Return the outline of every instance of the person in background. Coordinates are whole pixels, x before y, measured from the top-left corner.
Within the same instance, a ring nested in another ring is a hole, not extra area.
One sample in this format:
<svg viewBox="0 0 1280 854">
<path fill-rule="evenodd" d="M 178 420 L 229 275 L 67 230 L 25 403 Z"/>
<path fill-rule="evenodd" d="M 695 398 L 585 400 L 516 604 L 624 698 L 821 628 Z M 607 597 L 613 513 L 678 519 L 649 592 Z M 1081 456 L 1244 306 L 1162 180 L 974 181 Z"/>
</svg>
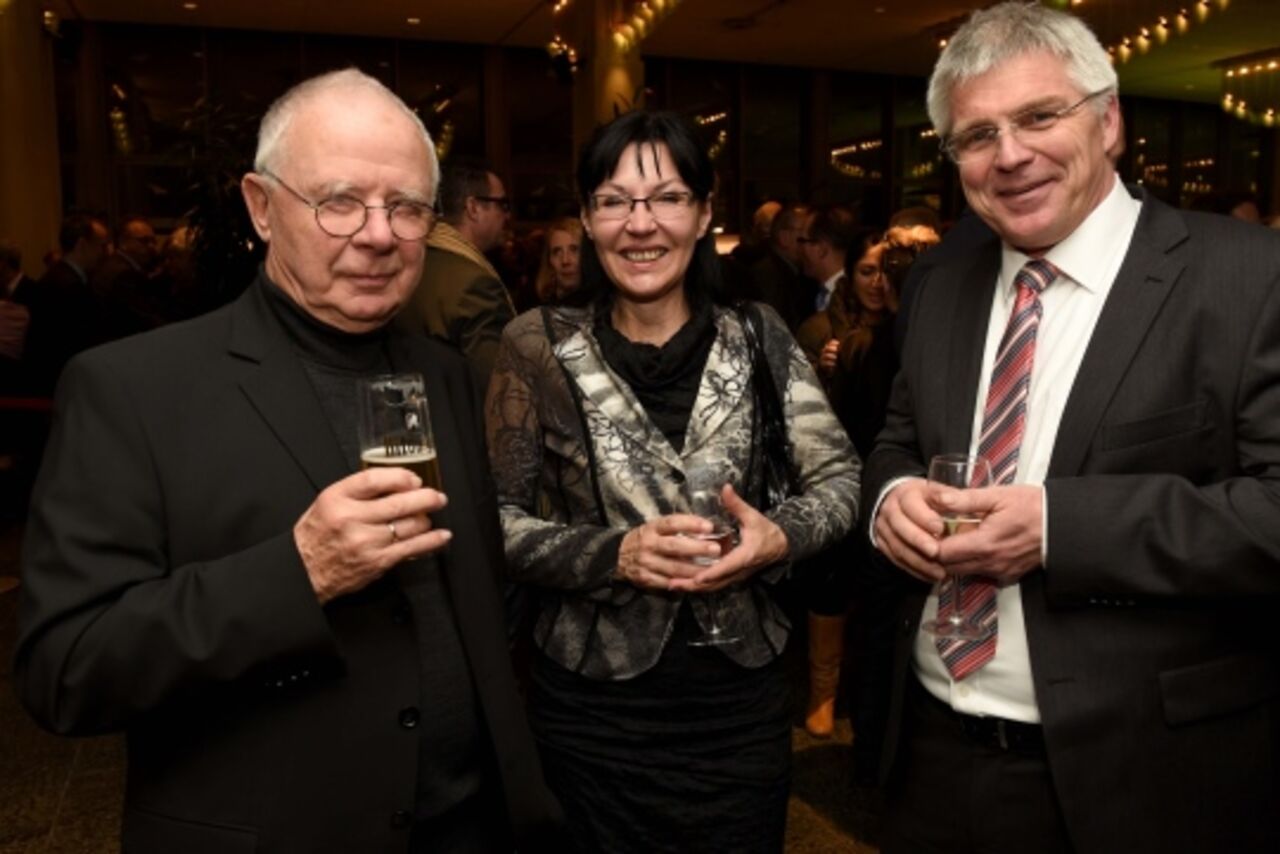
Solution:
<svg viewBox="0 0 1280 854">
<path fill-rule="evenodd" d="M 488 434 L 510 577 L 530 587 L 536 603 L 530 713 L 550 784 L 564 805 L 577 848 L 581 852 L 715 851 L 781 852 L 790 776 L 791 700 L 782 659 L 790 625 L 774 598 L 791 565 L 843 538 L 855 517 L 859 463 L 806 360 L 777 314 L 758 305 L 736 310 L 720 302 L 719 262 L 710 230 L 714 170 L 703 143 L 688 121 L 670 113 L 632 112 L 600 128 L 579 156 L 578 183 L 587 238 L 582 257 L 582 307 L 547 307 L 523 314 L 506 328 L 487 402 Z M 751 322 L 763 365 L 775 387 L 794 477 L 789 498 L 763 508 L 765 442 L 744 322 Z M 738 534 L 729 542 L 711 540 L 712 521 L 693 512 L 698 497 L 721 506 Z"/>
<path fill-rule="evenodd" d="M 53 432 L 34 493 L 23 551 L 14 683 L 25 706 L 41 725 L 64 735 L 125 731 L 129 768 L 121 843 L 132 854 L 187 852 L 470 852 L 555 849 L 558 810 L 544 783 L 510 668 L 502 615 L 500 531 L 470 372 L 454 349 L 394 322 L 419 281 L 438 177 L 434 146 L 416 114 L 375 79 L 350 68 L 305 81 L 282 95 L 263 116 L 255 164 L 240 186 L 254 226 L 269 250 L 259 274 L 235 303 L 201 317 L 104 345 L 72 359 L 59 386 Z M 442 481 L 436 490 L 405 468 L 360 468 L 357 380 L 394 371 L 423 374 Z"/>
<path fill-rule="evenodd" d="M 580 219 L 565 217 L 553 221 L 548 225 L 536 285 L 537 298 L 541 304 L 560 304 L 578 290 L 581 279 L 580 255 L 583 237 L 583 228 Z"/>
<path fill-rule="evenodd" d="M 489 380 L 503 327 L 515 316 L 514 304 L 499 274 L 485 254 L 501 247 L 507 228 L 512 205 L 499 176 L 482 164 L 454 163 L 444 170 L 440 190 L 441 217 L 428 240 L 428 250 L 421 281 L 413 301 L 428 333 L 456 345 L 468 359 L 477 388 L 483 393 Z"/>
<path fill-rule="evenodd" d="M 819 280 L 834 279 L 834 291 L 827 307 L 811 316 L 797 329 L 797 340 L 823 384 L 837 417 L 861 457 L 869 453 L 875 434 L 882 424 L 888 390 L 896 365 L 891 346 L 886 352 L 887 330 L 891 329 L 891 304 L 880 258 L 885 248 L 878 231 L 858 228 L 836 208 L 836 217 L 821 211 L 811 218 L 803 249 L 810 275 Z M 803 586 L 808 613 L 809 663 L 809 698 L 804 725 L 810 734 L 824 738 L 832 735 L 845 644 L 847 616 L 855 573 L 849 567 L 865 553 L 855 533 L 809 562 Z M 853 259 L 846 274 L 846 257 Z M 824 264 L 831 263 L 831 277 Z"/>
<path fill-rule="evenodd" d="M 6 240 L 0 239 L 0 395 L 16 394 L 24 389 L 22 362 L 30 316 L 27 301 L 31 299 L 37 284 L 23 273 L 21 252 L 16 246 Z"/>
<path fill-rule="evenodd" d="M 1079 18 L 1041 4 L 1004 3 L 973 14 L 948 42 L 929 81 L 929 113 L 973 211 L 994 233 L 976 250 L 931 267 L 918 293 L 885 424 L 866 466 L 867 523 L 898 590 L 889 719 L 881 773 L 887 786 L 883 852 L 1273 852 L 1280 849 L 1280 704 L 1280 660 L 1274 640 L 1274 615 L 1280 595 L 1280 348 L 1280 236 L 1224 217 L 1176 210 L 1120 180 L 1110 159 L 1120 128 L 1116 71 L 1100 42 Z M 925 480 L 932 456 L 954 452 L 983 454 L 992 463 L 994 486 L 954 489 Z M 953 617 L 957 597 L 980 622 L 973 640 L 927 632 L 925 620 Z M 943 518 L 979 520 L 950 536 Z"/>
<path fill-rule="evenodd" d="M 74 212 L 65 218 L 59 230 L 60 258 L 52 264 L 38 282 L 26 302 L 30 315 L 24 358 L 25 382 L 32 394 L 51 396 L 64 365 L 74 354 L 103 340 L 105 335 L 99 304 L 90 286 L 90 274 L 106 256 L 109 243 L 109 232 L 101 218 Z"/>
<path fill-rule="evenodd" d="M 794 331 L 814 311 L 819 285 L 801 271 L 800 240 L 810 211 L 807 206 L 792 203 L 784 205 L 772 220 L 769 236 L 768 253 L 749 269 L 749 291 L 755 298 L 773 307 L 783 318 L 789 329 Z"/>
<path fill-rule="evenodd" d="M 152 277 L 161 252 L 155 231 L 148 221 L 140 217 L 130 217 L 124 221 L 118 232 L 115 251 L 104 258 L 91 273 L 90 283 L 102 308 L 103 340 L 111 340 L 155 328 L 166 321 L 167 295 L 159 295 Z"/>
</svg>

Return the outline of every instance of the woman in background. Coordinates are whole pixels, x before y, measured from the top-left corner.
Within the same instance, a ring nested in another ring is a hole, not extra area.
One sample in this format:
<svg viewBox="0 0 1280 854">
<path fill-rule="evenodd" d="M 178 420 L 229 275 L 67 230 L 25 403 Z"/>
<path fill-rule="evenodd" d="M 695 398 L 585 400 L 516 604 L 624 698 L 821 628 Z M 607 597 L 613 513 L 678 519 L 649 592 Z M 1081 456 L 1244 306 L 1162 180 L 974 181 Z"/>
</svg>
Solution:
<svg viewBox="0 0 1280 854">
<path fill-rule="evenodd" d="M 536 292 L 540 303 L 546 305 L 561 304 L 579 288 L 581 279 L 580 256 L 583 233 L 582 223 L 578 219 L 565 217 L 553 221 L 547 228 L 542 259 L 536 282 Z"/>
</svg>

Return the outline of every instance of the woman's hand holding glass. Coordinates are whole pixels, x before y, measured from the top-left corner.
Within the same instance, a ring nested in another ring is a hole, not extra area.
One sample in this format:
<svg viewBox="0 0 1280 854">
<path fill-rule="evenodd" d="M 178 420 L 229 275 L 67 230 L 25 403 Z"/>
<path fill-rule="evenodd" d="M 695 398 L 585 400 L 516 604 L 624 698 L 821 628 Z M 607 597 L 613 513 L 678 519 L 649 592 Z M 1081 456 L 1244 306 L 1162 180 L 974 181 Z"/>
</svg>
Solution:
<svg viewBox="0 0 1280 854">
<path fill-rule="evenodd" d="M 707 566 L 694 567 L 699 571 L 689 577 L 673 579 L 668 589 L 694 593 L 714 592 L 744 581 L 760 570 L 785 559 L 790 551 L 786 536 L 779 526 L 740 497 L 731 485 L 726 484 L 719 493 L 724 509 L 737 522 L 738 540 L 734 547 Z"/>
<path fill-rule="evenodd" d="M 721 554 L 717 543 L 695 536 L 711 533 L 713 526 L 709 520 L 692 514 L 669 514 L 649 521 L 629 531 L 624 537 L 619 550 L 617 574 L 622 579 L 638 587 L 661 591 L 680 589 L 679 585 L 690 581 L 706 568 L 695 561 L 701 560 L 714 560 Z"/>
</svg>

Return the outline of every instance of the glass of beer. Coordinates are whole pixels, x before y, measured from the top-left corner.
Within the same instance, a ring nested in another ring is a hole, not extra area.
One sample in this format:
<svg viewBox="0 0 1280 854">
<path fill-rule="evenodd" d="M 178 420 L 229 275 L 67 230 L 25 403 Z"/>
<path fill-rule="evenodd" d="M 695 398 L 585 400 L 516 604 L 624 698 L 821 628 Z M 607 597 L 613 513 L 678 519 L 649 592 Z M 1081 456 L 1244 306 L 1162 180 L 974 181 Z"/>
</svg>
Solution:
<svg viewBox="0 0 1280 854">
<path fill-rule="evenodd" d="M 421 477 L 424 486 L 438 490 L 442 489 L 422 375 L 415 373 L 376 376 L 359 382 L 359 439 L 362 469 L 381 466 L 395 466 L 409 469 Z"/>
</svg>

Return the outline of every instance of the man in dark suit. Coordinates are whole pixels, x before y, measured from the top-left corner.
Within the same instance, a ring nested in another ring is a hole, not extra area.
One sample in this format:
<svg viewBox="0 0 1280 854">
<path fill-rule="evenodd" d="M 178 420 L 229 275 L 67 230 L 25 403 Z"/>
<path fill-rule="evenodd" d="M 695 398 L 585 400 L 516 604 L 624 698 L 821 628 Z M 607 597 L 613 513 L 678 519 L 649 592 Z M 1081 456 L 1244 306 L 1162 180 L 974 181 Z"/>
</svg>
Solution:
<svg viewBox="0 0 1280 854">
<path fill-rule="evenodd" d="M 448 348 L 392 323 L 419 279 L 438 171 L 433 147 L 419 119 L 375 79 L 349 69 L 306 81 L 279 99 L 263 118 L 255 167 L 241 184 L 254 226 L 269 248 L 263 270 L 237 302 L 200 318 L 106 345 L 71 361 L 59 390 L 55 428 L 35 492 L 25 545 L 15 681 L 25 705 L 42 724 L 61 733 L 127 732 L 129 762 L 122 845 L 128 852 L 221 852 L 490 851 L 534 848 L 554 818 L 509 665 L 499 589 L 502 539 L 482 442 L 478 399 L 464 362 Z M 391 371 L 424 373 L 443 489 L 431 489 L 402 467 L 359 470 L 356 380 Z"/>
<path fill-rule="evenodd" d="M 21 360 L 30 319 L 30 312 L 24 301 L 30 298 L 36 283 L 23 273 L 21 252 L 13 244 L 0 239 L 0 394 L 13 394 L 21 389 Z"/>
<path fill-rule="evenodd" d="M 806 206 L 787 203 L 772 221 L 768 253 L 750 268 L 750 292 L 777 310 L 793 332 L 816 310 L 819 283 L 803 273 L 800 267 L 800 241 L 810 212 Z"/>
<path fill-rule="evenodd" d="M 514 306 L 499 274 L 484 254 L 500 246 L 509 217 L 510 201 L 498 176 L 483 166 L 461 163 L 448 166 L 441 180 L 440 203 L 442 220 L 431 234 L 421 282 L 414 298 L 427 332 L 457 345 L 470 363 L 477 386 L 482 394 L 488 385 L 504 326 L 515 316 Z"/>
<path fill-rule="evenodd" d="M 99 305 L 89 285 L 89 276 L 106 255 L 110 234 L 100 218 L 73 212 L 64 219 L 59 232 L 60 259 L 49 268 L 34 288 L 24 289 L 25 296 L 18 295 L 31 313 L 24 356 L 24 371 L 29 391 L 40 395 L 51 395 L 62 368 L 73 355 L 102 340 Z"/>
<path fill-rule="evenodd" d="M 139 217 L 130 217 L 124 221 L 118 232 L 115 252 L 105 258 L 91 274 L 91 284 L 103 311 L 102 340 L 111 340 L 155 328 L 163 323 L 164 306 L 156 290 L 152 275 L 158 256 L 157 236 L 149 222 Z"/>
<path fill-rule="evenodd" d="M 882 850 L 892 852 L 1259 852 L 1280 850 L 1280 661 L 1275 640 L 1275 614 L 1280 601 L 1280 238 L 1219 217 L 1179 212 L 1120 182 L 1108 157 L 1120 128 L 1115 73 L 1095 36 L 1074 16 L 1036 4 L 1008 3 L 975 14 L 948 43 L 930 80 L 930 112 L 974 210 L 996 234 L 971 254 L 936 264 L 919 290 L 885 428 L 867 464 L 864 479 L 875 545 L 902 570 L 890 724 L 884 755 L 888 809 Z M 982 453 L 993 463 L 995 486 L 952 490 L 923 480 L 931 456 L 953 452 Z M 959 617 L 951 584 L 929 592 L 948 572 L 962 579 L 962 602 L 979 627 L 973 640 L 951 629 Z"/>
</svg>

